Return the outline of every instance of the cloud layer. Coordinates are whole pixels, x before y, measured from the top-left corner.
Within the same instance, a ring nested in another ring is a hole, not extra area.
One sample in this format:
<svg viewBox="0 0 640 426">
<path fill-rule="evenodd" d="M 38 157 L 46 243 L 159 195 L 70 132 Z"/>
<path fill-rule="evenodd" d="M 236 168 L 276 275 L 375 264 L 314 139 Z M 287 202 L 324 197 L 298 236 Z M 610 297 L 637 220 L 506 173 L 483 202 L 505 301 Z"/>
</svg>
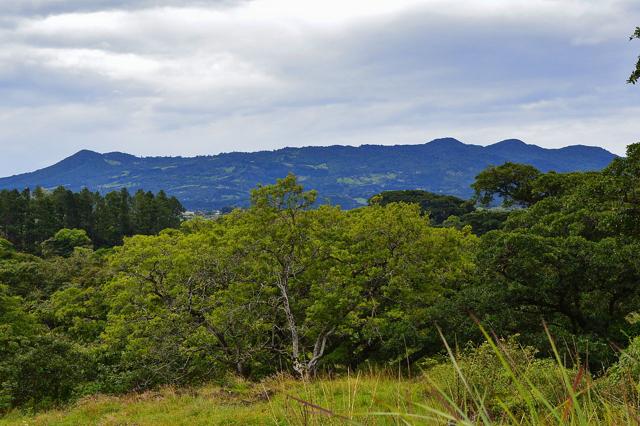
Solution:
<svg viewBox="0 0 640 426">
<path fill-rule="evenodd" d="M 640 21 L 640 7 L 636 0 L 483 0 L 402 0 L 386 1 L 218 0 L 208 1 L 136 0 L 3 0 L 0 6 L 0 88 L 0 174 L 6 175 L 41 167 L 83 148 L 105 151 L 121 150 L 141 155 L 189 155 L 277 148 L 287 146 L 377 143 L 382 144 L 415 143 L 450 135 L 467 142 L 485 144 L 512 137 L 551 148 L 579 143 L 604 147 L 623 154 L 625 145 L 640 140 L 640 89 L 623 84 L 640 47 L 629 42 L 627 36 Z"/>
</svg>

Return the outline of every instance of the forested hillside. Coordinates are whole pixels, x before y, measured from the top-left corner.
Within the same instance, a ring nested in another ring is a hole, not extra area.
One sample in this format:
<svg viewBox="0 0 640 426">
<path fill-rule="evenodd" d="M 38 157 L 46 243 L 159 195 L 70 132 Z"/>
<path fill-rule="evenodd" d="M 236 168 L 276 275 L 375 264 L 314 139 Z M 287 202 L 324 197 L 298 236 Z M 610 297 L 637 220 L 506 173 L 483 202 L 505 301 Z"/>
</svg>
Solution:
<svg viewBox="0 0 640 426">
<path fill-rule="evenodd" d="M 627 158 L 616 158 L 600 173 L 544 173 L 526 165 L 509 163 L 480 172 L 473 185 L 477 203 L 492 203 L 495 196 L 507 207 L 505 220 L 478 237 L 463 219 L 477 208 L 459 200 L 416 192 L 381 194 L 364 207 L 350 211 L 317 202 L 322 199 L 314 190 L 306 191 L 294 174 L 251 191 L 251 205 L 214 220 L 195 219 L 153 235 L 135 235 L 112 249 L 93 251 L 86 240 L 65 229 L 67 245 L 45 244 L 50 250 L 45 258 L 23 253 L 7 240 L 0 242 L 0 410 L 50 408 L 87 395 L 138 392 L 170 385 L 179 387 L 229 383 L 230 376 L 252 383 L 285 373 L 298 380 L 390 368 L 397 374 L 422 377 L 424 387 L 436 379 L 448 397 L 432 403 L 451 408 L 456 416 L 487 416 L 495 419 L 528 416 L 545 411 L 558 416 L 576 416 L 592 391 L 608 403 L 591 406 L 589 416 L 632 418 L 636 409 L 624 398 L 638 398 L 638 347 L 640 220 L 640 144 L 628 146 Z M 439 216 L 443 205 L 458 209 L 434 226 L 428 215 Z M 458 379 L 461 370 L 477 388 L 478 395 Z M 425 398 L 438 394 L 435 389 L 421 391 Z M 448 365 L 447 352 L 456 365 Z"/>
<path fill-rule="evenodd" d="M 124 188 L 134 191 L 142 189 L 155 193 L 162 190 L 179 199 L 185 207 L 191 210 L 207 210 L 249 206 L 249 191 L 259 184 L 268 184 L 289 173 L 294 173 L 305 186 L 318 190 L 322 201 L 348 208 L 366 205 L 368 198 L 385 190 L 421 189 L 435 193 L 468 198 L 473 194 L 469 186 L 480 171 L 491 165 L 500 165 L 509 161 L 529 164 L 543 171 L 569 172 L 574 171 L 601 170 L 616 156 L 601 148 L 582 146 L 571 146 L 559 149 L 546 149 L 517 140 L 506 140 L 486 147 L 466 144 L 451 138 L 433 140 L 427 144 L 387 146 L 365 145 L 358 147 L 340 146 L 293 148 L 250 153 L 238 152 L 192 158 L 174 157 L 151 157 L 141 158 L 121 153 L 101 154 L 89 151 L 82 151 L 50 167 L 31 173 L 0 179 L 0 189 L 19 189 L 41 187 L 52 189 L 61 185 L 70 190 L 79 191 L 85 187 L 102 193 Z"/>
</svg>

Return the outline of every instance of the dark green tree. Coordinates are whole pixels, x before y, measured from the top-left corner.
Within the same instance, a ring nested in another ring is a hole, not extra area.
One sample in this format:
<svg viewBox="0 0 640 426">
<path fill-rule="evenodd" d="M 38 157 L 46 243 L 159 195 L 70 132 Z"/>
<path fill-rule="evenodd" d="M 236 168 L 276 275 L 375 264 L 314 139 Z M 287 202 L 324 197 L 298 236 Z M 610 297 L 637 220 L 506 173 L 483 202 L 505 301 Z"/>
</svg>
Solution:
<svg viewBox="0 0 640 426">
<path fill-rule="evenodd" d="M 135 193 L 133 198 L 131 212 L 131 216 L 134 233 L 137 234 L 148 235 L 153 234 L 156 228 L 157 218 L 156 206 L 153 193 L 140 190 Z"/>
<path fill-rule="evenodd" d="M 153 231 L 155 233 L 168 228 L 175 228 L 179 226 L 181 221 L 181 215 L 184 210 L 178 200 L 174 197 L 168 197 L 165 192 L 161 190 L 155 197 L 154 201 L 156 214 L 156 222 Z"/>
<path fill-rule="evenodd" d="M 79 229 L 71 229 L 63 228 L 55 234 L 52 238 L 48 239 L 42 243 L 42 254 L 47 257 L 54 256 L 69 257 L 73 252 L 76 247 L 92 248 L 92 241 L 87 235 L 86 231 Z"/>
<path fill-rule="evenodd" d="M 369 205 L 378 204 L 383 206 L 395 202 L 414 203 L 419 205 L 423 213 L 428 214 L 432 224 L 436 225 L 440 225 L 450 216 L 461 216 L 474 211 L 475 209 L 472 202 L 453 196 L 437 194 L 421 190 L 404 190 L 402 191 L 386 191 L 374 196 L 369 199 Z"/>
<path fill-rule="evenodd" d="M 626 336 L 638 334 L 635 326 L 627 321 L 628 316 L 636 311 L 640 298 L 637 283 L 640 279 L 636 253 L 640 248 L 640 143 L 627 147 L 627 156 L 615 159 L 603 172 L 560 175 L 546 174 L 538 177 L 531 187 L 555 188 L 529 208 L 512 212 L 501 231 L 491 232 L 484 236 L 478 254 L 480 269 L 479 282 L 466 289 L 468 309 L 475 311 L 500 334 L 522 333 L 534 346 L 543 347 L 546 338 L 539 327 L 544 319 L 553 329 L 555 334 L 573 342 L 583 356 L 588 352 L 593 367 L 610 362 L 615 356 L 608 343 L 624 346 Z"/>
<path fill-rule="evenodd" d="M 538 199 L 532 190 L 532 185 L 535 179 L 540 176 L 540 171 L 530 165 L 507 162 L 500 166 L 493 166 L 489 167 L 476 176 L 475 182 L 471 185 L 475 192 L 475 197 L 477 201 L 484 205 L 490 205 L 496 196 L 502 200 L 502 204 L 507 207 L 512 206 L 528 207 L 537 201 Z"/>
</svg>

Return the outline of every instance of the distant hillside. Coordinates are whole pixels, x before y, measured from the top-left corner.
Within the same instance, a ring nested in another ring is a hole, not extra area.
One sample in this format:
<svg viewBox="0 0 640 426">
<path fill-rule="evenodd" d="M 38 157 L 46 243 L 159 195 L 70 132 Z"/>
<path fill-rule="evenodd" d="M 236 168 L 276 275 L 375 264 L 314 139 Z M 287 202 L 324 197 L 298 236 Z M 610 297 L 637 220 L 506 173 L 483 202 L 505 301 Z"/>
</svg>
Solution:
<svg viewBox="0 0 640 426">
<path fill-rule="evenodd" d="M 506 140 L 486 147 L 465 144 L 455 139 L 445 138 L 418 145 L 377 146 L 379 145 L 289 148 L 251 153 L 238 152 L 190 158 L 176 157 L 137 157 L 122 153 L 101 154 L 90 151 L 82 151 L 52 166 L 33 172 L 0 179 L 0 189 L 20 189 L 39 186 L 50 188 L 62 185 L 75 191 L 85 187 L 103 192 L 123 187 L 156 191 L 163 189 L 169 194 L 178 197 L 187 208 L 207 210 L 248 204 L 248 192 L 257 185 L 270 183 L 290 172 L 296 173 L 307 188 L 318 189 L 321 199 L 349 208 L 365 204 L 368 197 L 385 190 L 406 189 L 423 189 L 432 192 L 467 197 L 471 195 L 470 185 L 478 173 L 489 165 L 499 165 L 507 161 L 521 162 L 531 164 L 543 171 L 554 170 L 560 172 L 602 169 L 616 156 L 598 147 L 572 146 L 560 149 L 546 149 L 517 140 Z"/>
</svg>

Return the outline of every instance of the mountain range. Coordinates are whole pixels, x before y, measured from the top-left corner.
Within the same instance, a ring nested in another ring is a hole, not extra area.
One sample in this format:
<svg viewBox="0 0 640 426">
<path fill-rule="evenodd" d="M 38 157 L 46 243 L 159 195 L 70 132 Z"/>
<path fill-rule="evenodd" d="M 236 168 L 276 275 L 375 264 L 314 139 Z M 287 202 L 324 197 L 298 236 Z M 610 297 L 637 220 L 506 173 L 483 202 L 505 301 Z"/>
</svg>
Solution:
<svg viewBox="0 0 640 426">
<path fill-rule="evenodd" d="M 106 192 L 126 187 L 131 191 L 142 189 L 156 192 L 162 189 L 178 198 L 189 210 L 210 210 L 247 205 L 249 191 L 257 185 L 271 183 L 290 172 L 296 173 L 305 188 L 318 190 L 321 199 L 350 209 L 367 203 L 368 197 L 385 190 L 408 189 L 419 189 L 466 198 L 472 194 L 470 186 L 477 174 L 489 165 L 500 165 L 507 161 L 531 164 L 542 171 L 554 170 L 558 172 L 600 170 L 616 156 L 602 148 L 577 145 L 556 149 L 547 149 L 514 139 L 506 140 L 487 146 L 465 144 L 453 138 L 442 138 L 424 144 L 385 146 L 377 145 L 288 148 L 250 153 L 236 152 L 194 157 L 140 157 L 118 152 L 104 154 L 83 150 L 49 167 L 32 172 L 0 179 L 0 189 L 49 188 L 60 186 L 73 190 L 79 190 L 85 187 L 95 191 Z"/>
</svg>

